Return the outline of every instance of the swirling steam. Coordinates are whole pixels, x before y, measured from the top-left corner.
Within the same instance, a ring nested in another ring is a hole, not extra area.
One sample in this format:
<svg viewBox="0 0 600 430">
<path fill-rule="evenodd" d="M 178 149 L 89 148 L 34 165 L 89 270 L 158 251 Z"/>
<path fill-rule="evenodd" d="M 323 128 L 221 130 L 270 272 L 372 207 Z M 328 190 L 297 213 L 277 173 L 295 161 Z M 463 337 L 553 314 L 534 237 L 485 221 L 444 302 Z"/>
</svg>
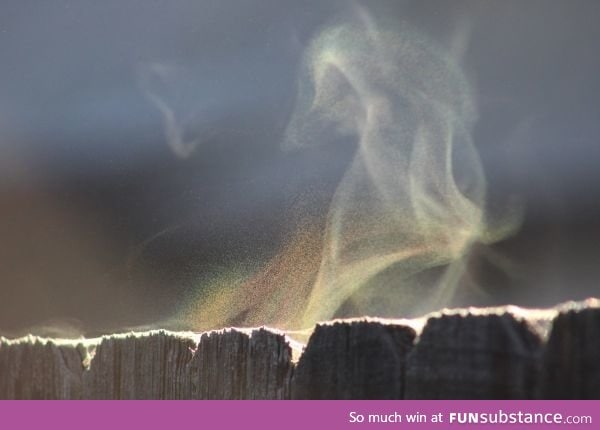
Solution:
<svg viewBox="0 0 600 430">
<path fill-rule="evenodd" d="M 239 324 L 271 324 L 287 327 L 310 327 L 316 322 L 339 314 L 414 315 L 448 305 L 465 270 L 465 260 L 473 243 L 494 241 L 506 228 L 493 232 L 486 227 L 488 216 L 485 212 L 485 178 L 470 134 L 476 118 L 476 108 L 472 91 L 460 65 L 457 52 L 446 52 L 405 24 L 387 28 L 360 11 L 324 30 L 306 50 L 298 89 L 297 104 L 286 132 L 283 149 L 291 151 L 312 145 L 357 143 L 356 152 L 333 197 L 324 223 L 302 222 L 299 232 L 271 263 L 248 280 L 203 300 L 199 313 L 203 324 L 215 323 L 215 318 Z"/>
<path fill-rule="evenodd" d="M 373 289 L 373 293 L 400 296 L 392 302 L 407 301 L 407 294 L 420 296 L 419 307 L 436 307 L 445 303 L 451 295 L 470 245 L 482 236 L 485 181 L 469 134 L 476 115 L 471 92 L 466 80 L 454 58 L 431 45 L 406 27 L 398 33 L 379 30 L 364 14 L 361 21 L 338 26 L 325 32 L 315 41 L 307 56 L 305 84 L 297 111 L 289 128 L 286 146 L 299 146 L 323 139 L 324 122 L 332 122 L 339 133 L 358 135 L 358 148 L 352 163 L 337 189 L 330 210 L 321 264 L 303 319 L 303 324 L 329 317 L 361 288 L 367 288 L 378 274 L 391 270 L 395 284 Z M 427 291 L 427 285 L 416 285 L 414 276 L 430 268 L 447 266 L 436 287 Z"/>
<path fill-rule="evenodd" d="M 181 67 L 169 66 L 158 63 L 139 65 L 137 72 L 141 91 L 151 104 L 161 113 L 165 131 L 165 137 L 168 145 L 176 156 L 183 159 L 188 158 L 202 142 L 199 136 L 191 137 L 187 136 L 191 122 L 197 128 L 202 127 L 202 139 L 207 140 L 210 136 L 210 131 L 206 123 L 207 112 L 197 112 L 193 111 L 183 114 L 173 107 L 179 104 L 186 104 L 184 99 L 194 98 L 195 94 L 190 91 L 176 91 L 176 84 L 190 80 L 186 75 L 186 70 Z M 175 103 L 168 98 L 175 98 L 180 103 Z"/>
</svg>

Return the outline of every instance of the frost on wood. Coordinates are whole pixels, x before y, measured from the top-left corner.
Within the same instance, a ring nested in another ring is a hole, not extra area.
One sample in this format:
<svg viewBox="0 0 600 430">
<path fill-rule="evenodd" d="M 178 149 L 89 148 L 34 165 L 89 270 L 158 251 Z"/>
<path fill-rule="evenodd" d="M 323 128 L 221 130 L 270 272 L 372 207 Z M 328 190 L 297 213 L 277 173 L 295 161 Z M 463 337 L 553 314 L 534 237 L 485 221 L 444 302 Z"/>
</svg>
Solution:
<svg viewBox="0 0 600 430">
<path fill-rule="evenodd" d="M 543 355 L 539 397 L 551 399 L 600 399 L 600 309 L 597 301 L 588 301 L 586 307 L 575 305 L 559 314 L 554 320 L 552 331 Z"/>
<path fill-rule="evenodd" d="M 293 381 L 292 396 L 296 399 L 399 399 L 403 397 L 404 382 L 403 378 L 406 356 L 415 337 L 415 330 L 406 326 L 384 324 L 377 322 L 357 321 L 359 322 L 340 322 L 330 325 L 321 325 L 317 326 L 298 364 Z"/>
<path fill-rule="evenodd" d="M 531 330 L 526 322 L 517 320 L 513 315 L 506 313 L 502 315 L 493 314 L 485 315 L 443 315 L 429 319 L 417 344 L 409 355 L 406 376 L 406 398 L 415 399 L 523 399 L 532 398 L 536 380 L 536 369 L 542 341 L 538 335 Z"/>
<path fill-rule="evenodd" d="M 76 399 L 81 397 L 82 390 L 81 377 L 83 371 L 81 350 L 80 346 L 71 344 L 59 345 L 51 341 L 32 337 L 28 337 L 15 341 L 9 341 L 0 337 L 0 399 Z"/>
<path fill-rule="evenodd" d="M 7 399 L 256 399 L 282 399 L 288 397 L 288 385 L 292 369 L 291 350 L 284 336 L 261 329 L 248 332 L 233 330 L 207 333 L 201 336 L 199 343 L 192 336 L 162 332 L 109 336 L 99 339 L 97 344 L 89 346 L 93 355 L 88 369 L 84 367 L 84 345 L 69 344 L 61 345 L 31 337 L 15 341 L 0 339 L 0 398 Z"/>
<path fill-rule="evenodd" d="M 191 360 L 195 343 L 192 339 L 175 336 L 159 332 L 146 335 L 115 336 L 103 338 L 97 347 L 89 369 L 83 373 L 84 391 L 84 398 L 95 399 L 179 399 L 187 397 L 188 389 L 187 365 Z"/>
<path fill-rule="evenodd" d="M 199 334 L 156 331 L 73 341 L 44 339 L 31 336 L 15 340 L 0 338 L 0 399 L 363 399 L 521 399 L 525 398 L 598 399 L 600 395 L 600 308 L 597 299 L 579 303 L 569 303 L 547 311 L 528 311 L 517 308 L 465 309 L 436 313 L 419 320 L 343 320 L 317 325 L 297 362 L 292 359 L 291 341 L 283 334 L 267 329 L 230 329 Z"/>
<path fill-rule="evenodd" d="M 253 331 L 251 336 L 239 331 L 214 332 L 202 335 L 197 351 L 188 367 L 191 384 L 190 398 L 199 399 L 284 399 L 288 397 L 290 376 L 292 371 L 292 352 L 284 337 L 263 329 Z"/>
</svg>

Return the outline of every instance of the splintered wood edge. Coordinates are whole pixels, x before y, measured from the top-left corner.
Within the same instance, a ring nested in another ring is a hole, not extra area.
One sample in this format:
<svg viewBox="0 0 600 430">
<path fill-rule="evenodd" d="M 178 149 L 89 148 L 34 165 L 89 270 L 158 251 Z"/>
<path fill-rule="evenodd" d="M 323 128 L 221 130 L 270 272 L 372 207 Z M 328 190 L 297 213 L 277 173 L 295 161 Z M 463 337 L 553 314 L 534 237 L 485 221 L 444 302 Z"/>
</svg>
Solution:
<svg viewBox="0 0 600 430">
<path fill-rule="evenodd" d="M 400 318 L 396 319 L 364 316 L 366 317 L 335 319 L 317 323 L 315 327 L 301 330 L 282 330 L 266 326 L 256 327 L 231 327 L 202 332 L 186 331 L 174 331 L 162 329 L 123 332 L 91 338 L 57 338 L 28 335 L 12 339 L 0 336 L 0 346 L 7 346 L 23 344 L 51 344 L 64 347 L 72 347 L 78 350 L 82 358 L 82 364 L 83 368 L 89 368 L 94 358 L 96 348 L 105 340 L 125 339 L 133 337 L 140 338 L 161 335 L 193 341 L 197 346 L 204 335 L 218 335 L 233 331 L 243 333 L 251 338 L 253 333 L 261 329 L 283 337 L 292 350 L 292 362 L 297 364 L 311 335 L 316 327 L 340 324 L 350 324 L 362 322 L 386 325 L 406 326 L 412 328 L 419 337 L 428 320 L 452 315 L 467 316 L 511 315 L 517 320 L 525 321 L 534 332 L 543 339 L 547 339 L 554 320 L 560 313 L 575 312 L 591 308 L 600 308 L 600 299 L 590 298 L 582 301 L 571 301 L 559 304 L 551 308 L 542 309 L 536 308 L 527 308 L 510 305 L 504 306 L 480 308 L 476 307 L 456 308 L 448 308 L 429 313 L 421 317 L 409 319 Z"/>
</svg>

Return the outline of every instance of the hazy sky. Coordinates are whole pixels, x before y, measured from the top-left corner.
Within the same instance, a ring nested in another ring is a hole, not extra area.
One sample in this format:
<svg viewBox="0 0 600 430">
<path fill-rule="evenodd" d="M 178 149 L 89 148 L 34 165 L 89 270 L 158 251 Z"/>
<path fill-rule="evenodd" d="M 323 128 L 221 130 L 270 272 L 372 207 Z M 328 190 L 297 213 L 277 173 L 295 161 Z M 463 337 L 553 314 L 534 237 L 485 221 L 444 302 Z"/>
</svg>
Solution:
<svg viewBox="0 0 600 430">
<path fill-rule="evenodd" d="M 0 333 L 51 324 L 89 332 L 154 322 L 176 313 L 198 282 L 230 263 L 243 267 L 248 260 L 270 260 L 290 232 L 290 210 L 308 190 L 320 189 L 303 210 L 317 217 L 326 212 L 331 199 L 356 149 L 356 142 L 348 145 L 325 144 L 292 154 L 280 148 L 295 105 L 303 55 L 313 37 L 353 6 L 348 1 L 264 0 L 105 0 L 6 1 L 0 5 L 0 224 Z M 364 1 L 364 11 L 395 26 L 407 22 L 443 50 L 451 50 L 458 39 L 463 43 L 461 67 L 472 88 L 478 115 L 472 135 L 486 176 L 490 206 L 501 211 L 516 205 L 523 211 L 521 228 L 492 248 L 512 262 L 509 276 L 474 254 L 473 277 L 480 277 L 488 296 L 472 299 L 476 305 L 509 302 L 548 306 L 559 300 L 596 295 L 600 236 L 600 105 L 599 4 L 596 0 L 432 1 Z"/>
</svg>

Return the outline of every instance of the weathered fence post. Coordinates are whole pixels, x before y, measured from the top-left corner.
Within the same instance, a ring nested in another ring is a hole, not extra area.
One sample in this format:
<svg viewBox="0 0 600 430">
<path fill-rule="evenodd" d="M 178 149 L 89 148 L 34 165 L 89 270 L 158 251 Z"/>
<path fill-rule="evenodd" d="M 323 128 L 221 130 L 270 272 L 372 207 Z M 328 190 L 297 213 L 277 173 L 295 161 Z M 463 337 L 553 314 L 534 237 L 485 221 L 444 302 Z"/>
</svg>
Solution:
<svg viewBox="0 0 600 430">
<path fill-rule="evenodd" d="M 563 311 L 554 319 L 550 336 L 543 355 L 539 392 L 538 397 L 552 399 L 600 399 L 600 308 L 589 306 L 598 302 L 588 302 L 588 307 L 574 306 L 573 309 Z"/>
<path fill-rule="evenodd" d="M 540 353 L 541 340 L 528 326 L 526 322 L 517 320 L 513 315 L 506 313 L 501 315 L 494 314 L 484 315 L 463 314 L 443 315 L 429 319 L 417 343 L 408 357 L 406 380 L 406 398 L 411 399 L 524 399 L 533 398 L 537 374 L 537 363 Z"/>
<path fill-rule="evenodd" d="M 516 308 L 466 309 L 433 314 L 426 320 L 344 320 L 317 325 L 297 363 L 292 360 L 292 349 L 286 335 L 267 329 L 229 329 L 201 334 L 158 331 L 70 341 L 45 339 L 31 336 L 15 340 L 0 338 L 0 399 L 403 399 L 527 399 L 531 398 L 600 399 L 600 301 L 589 300 L 581 303 L 571 303 L 544 312 L 520 310 Z"/>
<path fill-rule="evenodd" d="M 292 383 L 292 397 L 296 399 L 399 399 L 403 397 L 406 354 L 411 349 L 415 336 L 415 331 L 410 327 L 377 322 L 358 321 L 354 322 L 339 322 L 334 324 L 318 325 L 309 340 L 306 348 L 298 363 Z"/>
</svg>

